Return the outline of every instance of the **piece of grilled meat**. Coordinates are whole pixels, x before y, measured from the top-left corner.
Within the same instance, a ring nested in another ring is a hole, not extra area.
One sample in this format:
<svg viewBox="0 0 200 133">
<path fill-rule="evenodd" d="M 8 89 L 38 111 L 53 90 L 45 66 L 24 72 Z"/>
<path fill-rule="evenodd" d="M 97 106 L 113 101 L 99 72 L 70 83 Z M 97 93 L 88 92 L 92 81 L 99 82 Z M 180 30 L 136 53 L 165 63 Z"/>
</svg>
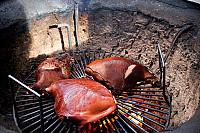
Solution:
<svg viewBox="0 0 200 133">
<path fill-rule="evenodd" d="M 151 74 L 147 68 L 140 64 L 132 60 L 126 58 L 120 57 L 111 57 L 103 59 L 98 59 L 94 61 L 87 66 L 85 70 L 86 74 L 93 77 L 95 80 L 103 84 L 107 87 L 112 90 L 113 93 L 120 93 L 124 90 L 130 89 L 136 87 L 137 82 L 141 81 L 145 81 L 152 84 L 153 85 L 156 83 L 158 83 L 159 79 L 152 74 Z"/>
<path fill-rule="evenodd" d="M 54 82 L 62 79 L 66 79 L 70 77 L 71 73 L 71 69 L 70 65 L 73 61 L 72 57 L 68 55 L 64 55 L 64 56 L 58 58 L 56 57 L 48 58 L 44 61 L 41 63 L 40 63 L 35 72 L 35 74 L 37 81 L 31 86 L 29 86 L 35 90 L 41 90 L 41 89 L 49 86 Z"/>
<path fill-rule="evenodd" d="M 54 96 L 55 100 L 54 108 L 57 115 L 62 119 L 71 119 L 75 120 L 78 124 L 79 128 L 86 124 L 90 122 L 94 122 L 112 113 L 117 109 L 116 102 L 115 98 L 107 88 L 99 83 L 90 79 L 65 79 L 63 80 L 57 81 L 53 83 L 47 88 L 45 88 L 45 90 Z"/>
</svg>

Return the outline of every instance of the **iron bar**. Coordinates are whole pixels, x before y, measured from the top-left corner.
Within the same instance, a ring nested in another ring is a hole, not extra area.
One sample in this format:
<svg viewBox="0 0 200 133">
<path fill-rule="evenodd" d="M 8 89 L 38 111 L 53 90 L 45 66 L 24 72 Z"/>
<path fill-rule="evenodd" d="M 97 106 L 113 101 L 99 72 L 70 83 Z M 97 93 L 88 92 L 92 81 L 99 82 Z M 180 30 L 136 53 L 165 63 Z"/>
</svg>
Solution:
<svg viewBox="0 0 200 133">
<path fill-rule="evenodd" d="M 98 58 L 96 59 L 100 59 L 100 51 L 98 51 Z"/>
<path fill-rule="evenodd" d="M 102 126 L 103 132 L 107 131 L 107 129 L 104 124 L 103 119 L 100 119 L 101 124 Z"/>
<path fill-rule="evenodd" d="M 73 125 L 70 121 L 69 126 L 69 127 L 67 131 L 66 132 L 66 133 L 70 133 L 70 132 L 72 128 Z"/>
<path fill-rule="evenodd" d="M 128 128 L 132 130 L 132 132 L 137 133 L 136 130 L 133 129 L 122 117 L 117 114 L 117 116 Z"/>
<path fill-rule="evenodd" d="M 17 101 L 16 99 L 16 103 L 25 102 L 35 101 L 38 102 L 40 100 L 38 99 L 25 99 L 27 100 L 23 100 Z"/>
<path fill-rule="evenodd" d="M 108 118 L 110 122 L 111 122 L 115 129 L 117 133 L 121 133 L 120 132 L 115 124 L 112 120 L 112 118 L 108 117 L 110 118 Z"/>
<path fill-rule="evenodd" d="M 88 59 L 85 52 L 87 51 L 83 51 L 84 63 L 85 61 L 85 66 L 86 68 L 88 63 L 89 65 L 88 60 Z"/>
<path fill-rule="evenodd" d="M 135 119 L 143 124 L 156 131 L 157 130 L 144 122 L 140 120 L 136 117 L 132 115 L 128 112 L 123 109 L 124 108 L 132 112 L 133 113 L 138 115 L 156 124 L 162 127 L 166 127 L 164 125 L 160 124 L 160 123 L 153 120 L 137 112 L 126 107 L 122 105 L 119 109 L 127 114 L 132 117 L 134 117 L 134 119 Z"/>
<path fill-rule="evenodd" d="M 146 111 L 142 109 L 138 108 L 134 106 L 132 106 L 132 108 L 142 112 L 145 113 L 146 113 L 155 117 L 162 118 L 160 119 L 166 120 L 166 118 L 160 116 L 155 114 L 148 111 Z M 128 106 L 128 104 L 124 104 L 127 106 Z M 120 105 L 119 103 L 118 105 Z"/>
<path fill-rule="evenodd" d="M 54 121 L 54 122 L 45 129 L 44 132 L 46 132 L 52 127 L 59 121 L 61 120 L 58 118 Z"/>
<path fill-rule="evenodd" d="M 155 132 L 159 132 L 159 131 L 146 123 L 136 117 L 131 114 L 120 108 L 120 110 L 124 112 L 130 116 L 135 120 L 138 121 L 146 126 L 151 129 L 155 131 Z M 141 131 L 143 129 L 146 133 L 147 131 L 146 130 L 132 120 L 126 116 L 122 113 L 121 112 L 119 113 L 126 117 L 126 119 L 127 119 L 132 123 L 136 123 L 134 125 L 136 126 L 137 124 L 137 126 Z M 138 114 L 139 114 L 139 113 L 138 112 Z"/>
<path fill-rule="evenodd" d="M 22 132 L 28 129 L 41 121 L 40 119 L 36 121 L 25 127 L 21 129 Z"/>
<path fill-rule="evenodd" d="M 129 103 L 139 107 L 148 109 L 154 111 L 165 114 L 167 114 L 169 113 L 161 110 L 160 110 L 152 108 L 138 104 L 131 102 L 122 100 L 120 101 L 125 101 L 123 102 L 117 101 L 122 104 L 124 104 Z M 126 102 L 127 103 L 123 103 L 125 102 Z"/>
<path fill-rule="evenodd" d="M 136 100 L 131 99 L 129 98 L 119 97 L 115 97 L 117 101 L 118 100 L 123 99 L 127 101 L 128 100 L 129 101 L 138 102 L 139 103 L 148 105 L 157 107 L 161 108 L 168 109 L 168 107 L 158 105 L 144 102 Z"/>
<path fill-rule="evenodd" d="M 136 90 L 141 89 L 147 89 L 152 88 L 152 85 L 149 84 L 144 86 L 138 86 L 137 88 L 137 85 L 134 89 L 128 90 L 126 90 L 127 92 Z M 153 88 L 154 90 L 157 89 L 161 89 L 159 88 Z"/>
<path fill-rule="evenodd" d="M 124 91 L 123 93 L 133 94 L 130 92 L 164 92 L 161 90 L 140 90 L 142 89 L 139 90 L 135 89 L 131 91 Z"/>
<path fill-rule="evenodd" d="M 142 131 L 146 133 L 147 133 L 147 131 L 133 121 L 121 112 L 119 112 L 120 114 L 133 124 L 138 128 L 141 130 L 139 131 Z M 130 115 L 130 116 L 136 118 L 127 112 L 126 113 Z M 141 120 L 137 119 L 135 120 L 137 120 L 141 122 L 143 122 Z M 121 108 L 120 110 L 122 110 Z"/>
<path fill-rule="evenodd" d="M 76 70 L 75 72 L 73 67 L 72 70 L 74 70 L 70 73 L 74 73 L 73 74 L 77 79 L 81 77 L 81 76 Z M 75 67 L 76 69 L 76 66 Z"/>
<path fill-rule="evenodd" d="M 71 75 L 70 77 L 74 79 L 78 78 L 76 75 L 76 73 L 75 75 L 73 71 L 72 70 Z"/>
<path fill-rule="evenodd" d="M 84 72 L 83 72 L 81 67 L 78 61 L 77 60 L 77 59 L 74 55 L 74 61 L 75 59 L 76 63 L 78 66 L 77 70 L 80 71 L 80 74 L 83 75 L 84 75 Z M 79 67 L 79 70 L 78 69 Z"/>
<path fill-rule="evenodd" d="M 81 64 L 83 70 L 85 70 L 85 69 L 82 58 L 80 54 L 80 52 L 78 52 L 78 54 Z"/>
<path fill-rule="evenodd" d="M 27 94 L 28 95 L 17 95 L 16 98 L 20 98 L 29 97 L 35 97 L 35 95 L 31 95 Z"/>
<path fill-rule="evenodd" d="M 154 99 L 150 98 L 139 97 L 133 96 L 124 95 L 122 94 L 121 96 L 132 98 L 141 99 L 146 100 L 153 101 L 166 102 L 165 100 Z"/>
<path fill-rule="evenodd" d="M 14 117 L 16 121 L 16 124 L 17 122 L 19 125 L 20 120 L 19 122 L 19 117 L 17 108 L 16 103 L 16 95 L 15 97 L 14 93 L 15 95 L 13 85 L 11 82 L 13 82 L 9 79 L 11 78 L 8 78 L 9 84 L 9 86 L 11 90 L 12 95 L 13 107 L 13 115 L 16 117 Z"/>
<path fill-rule="evenodd" d="M 35 110 L 37 111 L 34 111 L 30 113 L 28 113 L 19 117 L 21 119 L 24 117 L 26 117 L 34 114 L 39 112 L 39 110 Z M 18 113 L 24 113 L 22 112 L 30 111 L 29 107 L 27 110 L 23 110 L 20 112 Z M 45 110 L 49 108 L 53 108 L 54 104 L 53 106 L 49 106 L 43 109 Z M 39 108 L 39 106 L 38 106 L 35 108 L 33 109 Z M 32 108 L 31 110 L 33 110 Z"/>
<path fill-rule="evenodd" d="M 17 105 L 17 108 L 26 107 L 26 106 L 30 106 L 34 105 L 39 104 L 39 102 L 35 102 L 33 103 L 24 104 L 20 105 Z"/>
<path fill-rule="evenodd" d="M 106 117 L 105 119 L 104 117 L 104 119 L 106 122 L 106 126 L 108 127 L 109 133 L 112 133 L 113 131 L 109 124 Z"/>
<path fill-rule="evenodd" d="M 147 94 L 135 93 L 127 93 L 125 94 L 134 95 L 147 96 L 154 96 L 159 97 L 163 97 L 163 95 L 155 94 Z"/>
<path fill-rule="evenodd" d="M 18 80 L 12 76 L 10 75 L 7 76 L 10 78 L 25 88 L 33 93 L 37 96 L 40 97 L 41 95 L 32 89 L 27 86 L 23 83 Z"/>
<path fill-rule="evenodd" d="M 162 61 L 163 75 L 163 80 L 162 84 L 163 94 L 165 100 L 168 105 L 169 107 L 170 105 L 170 104 L 167 97 L 165 93 L 166 90 L 164 89 L 166 89 L 165 84 L 165 64 L 162 54 L 161 49 L 159 43 L 158 45 L 158 49 L 159 53 L 160 57 L 159 55 L 161 61 Z"/>
<path fill-rule="evenodd" d="M 118 124 L 125 133 L 128 133 L 126 130 L 121 124 L 115 117 L 113 117 L 114 119 Z"/>
<path fill-rule="evenodd" d="M 67 123 L 65 123 L 63 127 L 61 129 L 59 133 L 63 132 L 63 131 L 67 125 Z"/>
<path fill-rule="evenodd" d="M 76 65 L 75 64 L 74 62 L 73 65 L 76 70 L 74 71 L 78 74 L 77 75 L 79 78 L 83 76 L 82 75 L 79 71 Z"/>
</svg>

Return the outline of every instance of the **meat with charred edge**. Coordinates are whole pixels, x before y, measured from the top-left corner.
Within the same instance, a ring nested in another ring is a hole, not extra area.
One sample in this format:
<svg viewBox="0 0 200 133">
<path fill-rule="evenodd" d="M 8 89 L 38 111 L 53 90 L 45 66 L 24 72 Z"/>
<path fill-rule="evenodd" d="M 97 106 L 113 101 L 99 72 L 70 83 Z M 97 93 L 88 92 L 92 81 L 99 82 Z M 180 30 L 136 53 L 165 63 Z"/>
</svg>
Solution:
<svg viewBox="0 0 200 133">
<path fill-rule="evenodd" d="M 41 89 L 49 86 L 54 82 L 62 79 L 66 79 L 70 77 L 71 73 L 71 69 L 70 65 L 73 61 L 72 57 L 68 55 L 64 55 L 64 56 L 58 58 L 56 57 L 47 58 L 46 60 L 41 63 L 40 63 L 35 72 L 35 77 L 36 75 L 37 82 L 36 82 L 31 86 L 29 87 L 35 90 L 41 90 Z"/>
</svg>

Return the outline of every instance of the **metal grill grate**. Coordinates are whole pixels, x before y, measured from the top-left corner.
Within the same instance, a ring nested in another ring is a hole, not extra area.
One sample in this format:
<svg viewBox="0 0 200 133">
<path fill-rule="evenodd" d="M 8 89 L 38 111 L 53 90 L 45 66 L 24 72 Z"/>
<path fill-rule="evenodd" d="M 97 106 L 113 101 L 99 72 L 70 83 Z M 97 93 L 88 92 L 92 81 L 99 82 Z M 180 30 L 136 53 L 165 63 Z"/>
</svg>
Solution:
<svg viewBox="0 0 200 133">
<path fill-rule="evenodd" d="M 158 44 L 160 67 L 160 81 L 162 78 L 162 87 L 160 88 L 153 87 L 149 84 L 138 83 L 138 87 L 124 92 L 120 95 L 115 95 L 117 102 L 118 110 L 115 114 L 107 116 L 93 123 L 89 123 L 84 128 L 78 129 L 74 121 L 61 121 L 54 111 L 54 98 L 50 97 L 44 97 L 40 94 L 29 88 L 28 86 L 34 84 L 32 83 L 37 81 L 33 72 L 25 79 L 23 83 L 18 80 L 9 74 L 10 81 L 12 90 L 13 90 L 13 83 L 18 83 L 18 90 L 14 97 L 14 105 L 13 112 L 15 120 L 16 125 L 19 129 L 20 132 L 27 132 L 32 133 L 37 132 L 60 133 L 65 132 L 69 133 L 73 132 L 88 133 L 104 133 L 139 132 L 157 132 L 162 131 L 168 126 L 170 115 L 171 110 L 170 99 L 165 90 L 165 68 L 164 63 L 160 49 L 160 47 Z M 88 64 L 97 59 L 101 59 L 114 56 L 120 56 L 119 54 L 103 51 L 88 50 L 86 51 L 75 51 L 72 53 L 74 60 L 72 67 L 72 74 L 70 78 L 87 78 L 84 72 L 84 70 Z"/>
</svg>

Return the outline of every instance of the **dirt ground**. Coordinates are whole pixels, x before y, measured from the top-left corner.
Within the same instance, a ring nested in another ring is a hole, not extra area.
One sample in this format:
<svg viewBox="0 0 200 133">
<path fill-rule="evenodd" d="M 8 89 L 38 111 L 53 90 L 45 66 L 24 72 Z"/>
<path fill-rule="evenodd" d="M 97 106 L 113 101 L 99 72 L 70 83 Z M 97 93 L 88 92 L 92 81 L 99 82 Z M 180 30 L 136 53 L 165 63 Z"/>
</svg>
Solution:
<svg viewBox="0 0 200 133">
<path fill-rule="evenodd" d="M 159 75 L 158 66 L 158 57 L 157 44 L 159 43 L 161 47 L 164 57 L 168 51 L 173 40 L 178 31 L 187 24 L 183 25 L 171 25 L 166 21 L 155 18 L 141 13 L 142 12 L 126 11 L 118 10 L 100 9 L 88 14 L 88 22 L 83 16 L 80 18 L 83 26 L 88 24 L 88 29 L 80 29 L 80 30 L 88 33 L 89 37 L 87 42 L 86 40 L 83 44 L 84 49 L 94 49 L 113 52 L 138 60 L 143 64 L 149 68 L 155 73 Z M 182 33 L 177 40 L 173 49 L 169 57 L 166 62 L 166 80 L 168 88 L 168 91 L 172 97 L 172 111 L 171 115 L 170 126 L 177 126 L 185 122 L 191 118 L 194 114 L 198 106 L 199 96 L 199 88 L 200 70 L 199 72 L 200 65 L 199 63 L 200 47 L 197 33 L 199 29 L 194 24 L 193 27 Z"/>
<path fill-rule="evenodd" d="M 81 45 L 80 50 L 86 49 L 107 51 L 114 52 L 138 60 L 156 74 L 159 75 L 158 66 L 158 55 L 157 44 L 159 43 L 164 56 L 166 55 L 175 36 L 181 28 L 189 24 L 181 25 L 170 25 L 169 22 L 155 18 L 137 11 L 121 10 L 113 10 L 102 8 L 103 9 L 94 10 L 88 13 L 84 12 L 80 15 L 80 27 Z M 191 28 L 181 34 L 177 40 L 175 46 L 166 62 L 166 81 L 169 93 L 172 97 L 172 108 L 170 126 L 177 126 L 189 120 L 194 114 L 198 106 L 199 96 L 200 63 L 199 65 L 200 48 L 198 34 L 199 28 L 195 25 L 191 24 Z M 11 60 L 1 67 L 6 67 L 7 64 L 16 65 L 9 71 L 21 79 L 25 78 L 29 73 L 36 69 L 38 64 L 48 56 L 46 55 L 41 55 L 35 58 L 21 58 L 29 51 L 21 51 L 17 45 L 14 49 L 15 52 L 11 55 L 8 53 L 3 53 Z M 1 111 L 4 113 L 12 111 L 11 93 L 9 89 L 7 92 L 4 88 L 8 88 L 7 84 L 1 91 L 2 92 L 0 102 Z M 23 43 L 24 49 L 28 49 L 27 44 L 31 43 L 30 33 L 26 33 L 21 36 L 13 36 L 14 40 L 18 40 L 12 44 L 18 44 Z M 23 40 L 25 36 L 26 40 Z"/>
</svg>

